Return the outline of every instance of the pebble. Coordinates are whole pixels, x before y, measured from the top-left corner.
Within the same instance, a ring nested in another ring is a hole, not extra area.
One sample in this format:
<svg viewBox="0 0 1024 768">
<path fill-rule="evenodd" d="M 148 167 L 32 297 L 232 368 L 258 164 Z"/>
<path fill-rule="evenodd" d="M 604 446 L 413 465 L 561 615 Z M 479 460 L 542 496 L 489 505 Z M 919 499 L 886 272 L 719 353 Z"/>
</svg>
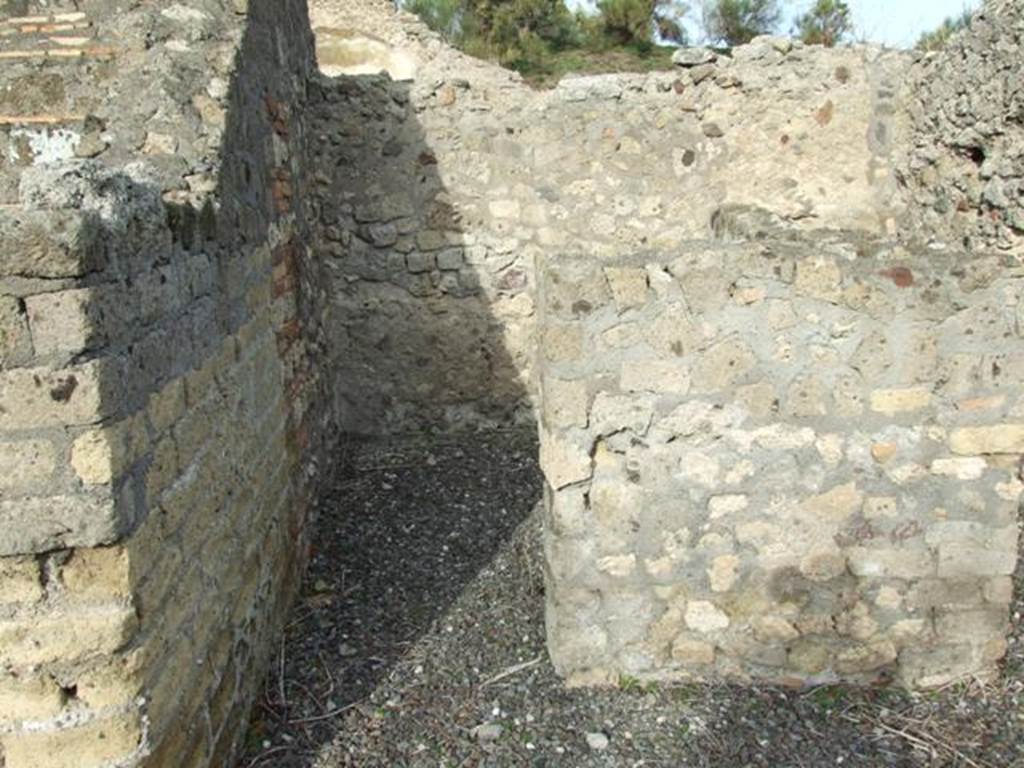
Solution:
<svg viewBox="0 0 1024 768">
<path fill-rule="evenodd" d="M 704 64 L 708 64 L 716 61 L 717 57 L 716 53 L 710 49 L 705 47 L 681 47 L 675 51 L 672 57 L 673 63 L 677 66 L 686 68 L 695 67 Z"/>
<path fill-rule="evenodd" d="M 489 742 L 497 740 L 503 734 L 503 726 L 493 723 L 485 723 L 478 726 L 474 729 L 477 740 L 481 742 Z"/>
<path fill-rule="evenodd" d="M 597 751 L 601 751 L 605 749 L 609 746 L 609 739 L 607 735 L 601 732 L 586 733 L 586 741 L 591 750 Z"/>
<path fill-rule="evenodd" d="M 724 131 L 716 122 L 706 122 L 701 125 L 704 135 L 710 138 L 719 138 L 724 136 Z"/>
<path fill-rule="evenodd" d="M 109 145 L 105 140 L 94 134 L 88 134 L 83 136 L 75 150 L 75 156 L 82 158 L 93 158 L 106 151 Z"/>
<path fill-rule="evenodd" d="M 342 643 L 339 647 L 338 652 L 342 657 L 351 657 L 357 655 L 359 650 L 350 644 L 346 643 Z"/>
</svg>

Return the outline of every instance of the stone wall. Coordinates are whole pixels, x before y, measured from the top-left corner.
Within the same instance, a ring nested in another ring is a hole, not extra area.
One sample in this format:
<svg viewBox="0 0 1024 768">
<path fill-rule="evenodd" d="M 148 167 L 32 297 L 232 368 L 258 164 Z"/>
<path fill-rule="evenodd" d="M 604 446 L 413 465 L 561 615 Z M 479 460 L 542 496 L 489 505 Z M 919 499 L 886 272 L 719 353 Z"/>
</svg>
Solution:
<svg viewBox="0 0 1024 768">
<path fill-rule="evenodd" d="M 393 70 L 399 53 L 415 79 L 341 78 L 317 129 L 319 169 L 346 169 L 344 177 L 324 171 L 316 193 L 318 236 L 332 275 L 329 338 L 344 423 L 359 431 L 447 428 L 522 420 L 532 402 L 542 415 L 542 459 L 555 494 L 549 495 L 550 632 L 553 653 L 563 671 L 578 682 L 619 676 L 744 676 L 794 681 L 892 679 L 910 686 L 937 684 L 965 673 L 990 672 L 1001 654 L 1020 489 L 1012 474 L 1020 443 L 978 447 L 978 457 L 948 442 L 976 418 L 1012 441 L 1022 406 L 1013 399 L 1019 364 L 1018 295 L 1014 259 L 924 249 L 920 211 L 901 187 L 914 107 L 899 83 L 922 72 L 912 55 L 865 46 L 829 51 L 764 37 L 727 55 L 690 50 L 673 73 L 566 78 L 552 92 L 529 92 L 513 77 L 447 50 L 407 19 L 327 1 L 317 4 L 322 48 L 352 47 L 360 29 L 376 53 L 337 71 Z M 539 293 L 564 293 L 563 318 L 537 307 Z M 709 531 L 708 497 L 737 506 Z M 983 274 L 980 285 L 1006 270 L 1008 282 L 986 293 L 965 274 Z M 1000 323 L 987 337 L 968 325 L 988 312 Z M 665 357 L 632 375 L 617 366 L 645 356 Z M 722 467 L 750 463 L 752 475 L 726 482 Z M 957 632 L 954 623 L 978 619 L 977 632 Z M 922 115 L 936 114 L 934 95 L 923 98 Z M 552 266 L 538 287 L 537 261 Z M 687 476 L 680 450 L 695 461 Z M 623 266 L 624 253 L 647 255 Z"/>
<path fill-rule="evenodd" d="M 987 3 L 974 16 L 969 30 L 954 37 L 944 50 L 924 56 L 908 76 L 900 101 L 907 106 L 908 138 L 900 169 L 911 205 L 907 208 L 915 224 L 933 241 L 953 243 L 953 247 L 996 248 L 1019 255 L 1024 253 L 1024 8 L 1019 0 L 999 0 Z"/>
<path fill-rule="evenodd" d="M 574 684 L 615 682 L 621 675 L 643 679 L 766 679 L 790 684 L 898 682 L 911 687 L 939 686 L 965 675 L 991 676 L 1003 654 L 1017 553 L 1020 455 L 1024 450 L 1024 275 L 1019 264 L 996 256 L 912 253 L 883 242 L 827 234 L 765 239 L 757 243 L 689 242 L 675 251 L 604 260 L 547 258 L 540 273 L 541 462 L 547 481 L 545 508 L 549 648 L 557 668 Z"/>
<path fill-rule="evenodd" d="M 310 509 L 331 422 L 318 371 L 310 365 L 319 343 L 318 274 L 309 257 L 304 211 L 293 181 L 306 177 L 303 109 L 314 52 L 304 2 L 253 0 L 247 4 L 208 2 L 196 7 L 143 5 L 126 14 L 97 1 L 60 19 L 43 17 L 41 25 L 69 23 L 97 39 L 65 64 L 33 64 L 32 55 L 48 44 L 28 20 L 6 22 L 24 33 L 5 40 L 16 67 L 4 138 L 25 151 L 4 153 L 4 206 L 0 213 L 0 745 L 0 762 L 6 766 L 230 765 L 265 664 L 305 563 Z M 44 81 L 68 103 L 34 104 L 30 89 Z M 101 42 L 113 52 L 95 61 L 87 51 Z M 69 146 L 64 156 L 50 151 L 58 138 Z M 90 111 L 82 117 L 63 112 L 77 105 Z"/>
<path fill-rule="evenodd" d="M 879 680 L 931 686 L 962 672 L 987 673 L 1000 655 L 1020 496 L 1022 315 L 1020 259 L 902 247 L 921 239 L 919 212 L 897 185 L 913 124 L 895 88 L 912 59 L 866 46 L 825 52 L 766 37 L 725 56 L 693 50 L 674 72 L 567 79 L 551 92 L 531 92 L 512 74 L 455 53 L 386 2 L 320 3 L 313 9 L 337 78 L 314 72 L 311 29 L 303 0 L 192 0 L 183 4 L 9 0 L 0 27 L 4 87 L 0 91 L 0 764 L 19 766 L 227 765 L 305 561 L 312 507 L 338 425 L 364 433 L 524 424 L 539 411 L 548 490 L 549 623 L 553 658 L 574 683 L 606 681 L 617 675 Z M 998 173 L 1012 188 L 1015 156 L 1000 148 Z M 410 81 L 363 74 L 380 66 Z"/>
<path fill-rule="evenodd" d="M 731 226 L 741 235 L 756 236 L 760 227 L 784 225 L 799 230 L 827 226 L 894 233 L 899 209 L 892 167 L 894 124 L 893 84 L 910 60 L 905 54 L 867 47 L 825 51 L 768 38 L 736 49 L 730 58 L 703 51 L 699 64 L 667 72 L 568 78 L 552 91 L 530 91 L 516 76 L 435 45 L 429 35 L 369 4 L 363 26 L 416 62 L 415 80 L 399 82 L 369 75 L 318 81 L 315 135 L 317 236 L 331 278 L 327 325 L 336 396 L 347 428 L 364 433 L 520 423 L 532 418 L 535 389 L 532 368 L 536 331 L 534 262 L 543 253 L 562 252 L 602 258 L 640 249 L 668 248 Z M 333 46 L 339 25 L 359 23 L 332 3 L 317 3 L 321 48 Z"/>
<path fill-rule="evenodd" d="M 346 430 L 367 434 L 437 428 L 484 427 L 528 422 L 532 416 L 527 391 L 531 353 L 533 300 L 529 293 L 530 248 L 509 225 L 474 216 L 465 200 L 476 197 L 478 211 L 486 191 L 477 179 L 458 192 L 463 173 L 446 179 L 442 143 L 427 134 L 411 86 L 380 76 L 317 80 L 312 91 L 315 176 L 311 215 L 317 222 L 317 250 L 323 259 L 330 296 L 326 316 L 328 362 L 338 409 Z M 443 113 L 447 143 L 462 145 L 472 142 L 474 118 L 448 110 Z"/>
</svg>

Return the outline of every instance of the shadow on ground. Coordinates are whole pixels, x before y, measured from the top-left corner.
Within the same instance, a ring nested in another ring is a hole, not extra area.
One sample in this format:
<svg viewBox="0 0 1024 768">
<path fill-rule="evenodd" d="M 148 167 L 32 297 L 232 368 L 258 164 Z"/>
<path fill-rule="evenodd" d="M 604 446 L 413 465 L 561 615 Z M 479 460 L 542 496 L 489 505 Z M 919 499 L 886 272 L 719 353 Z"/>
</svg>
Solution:
<svg viewBox="0 0 1024 768">
<path fill-rule="evenodd" d="M 343 445 L 342 472 L 321 503 L 312 559 L 302 591 L 254 713 L 243 766 L 311 766 L 332 742 L 343 750 L 350 730 L 375 723 L 388 704 L 372 694 L 426 634 L 446 632 L 442 622 L 450 607 L 531 514 L 541 495 L 535 440 L 532 432 L 515 431 L 451 438 L 354 441 Z M 534 579 L 535 601 L 540 606 L 539 579 Z M 365 755 L 352 765 L 367 765 Z"/>
<path fill-rule="evenodd" d="M 1003 680 L 989 685 L 967 683 L 929 694 L 832 686 L 803 691 L 719 684 L 657 686 L 626 679 L 615 689 L 566 689 L 551 667 L 545 651 L 538 515 L 532 515 L 540 485 L 532 434 L 505 432 L 448 439 L 358 443 L 347 446 L 347 470 L 328 496 L 321 513 L 317 549 L 304 590 L 258 706 L 243 766 L 295 768 L 520 768 L 830 768 L 999 768 L 1024 765 L 1024 645 L 1021 641 L 1021 567 L 1013 630 Z"/>
</svg>

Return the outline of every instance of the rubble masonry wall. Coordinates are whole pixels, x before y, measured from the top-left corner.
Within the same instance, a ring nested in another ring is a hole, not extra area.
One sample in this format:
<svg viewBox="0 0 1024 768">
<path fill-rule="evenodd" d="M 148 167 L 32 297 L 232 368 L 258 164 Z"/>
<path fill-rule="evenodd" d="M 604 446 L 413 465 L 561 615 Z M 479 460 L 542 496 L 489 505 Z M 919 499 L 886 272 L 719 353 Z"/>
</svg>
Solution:
<svg viewBox="0 0 1024 768">
<path fill-rule="evenodd" d="M 898 682 L 909 687 L 935 687 L 967 675 L 991 676 L 1003 654 L 1017 553 L 1020 455 L 1024 446 L 1024 270 L 1000 257 L 916 254 L 871 240 L 854 242 L 829 233 L 754 243 L 691 242 L 672 254 L 639 254 L 600 264 L 584 259 L 548 258 L 541 273 L 541 462 L 547 479 L 545 524 L 549 647 L 556 666 L 573 684 L 614 683 L 622 677 L 659 680 L 756 679 L 795 684 Z"/>
<path fill-rule="evenodd" d="M 868 46 L 824 51 L 770 38 L 663 73 L 569 78 L 550 92 L 531 92 L 511 74 L 451 52 L 407 18 L 385 14 L 379 31 L 414 79 L 317 75 L 303 0 L 206 0 L 168 3 L 20 2 L 34 17 L 0 20 L 5 89 L 0 90 L 0 755 L 7 766 L 226 765 L 237 751 L 246 714 L 306 559 L 312 503 L 339 430 L 372 434 L 540 423 L 546 480 L 551 656 L 572 682 L 609 682 L 617 676 L 886 680 L 927 687 L 964 672 L 988 674 L 999 657 L 1016 551 L 1017 465 L 1024 450 L 1022 306 L 1013 119 L 988 130 L 981 169 L 944 164 L 962 145 L 941 138 L 953 116 L 926 101 L 912 107 L 898 83 L 931 67 L 954 67 L 964 94 L 974 81 L 1018 83 L 943 57 L 924 60 Z M 986 177 L 984 212 L 1005 211 L 979 242 L 993 251 L 958 253 L 959 240 L 921 212 L 936 185 L 964 183 Z M 1021 62 L 1006 52 L 1012 25 L 991 22 L 1006 39 L 982 58 L 1004 76 Z M 907 167 L 925 171 L 911 192 Z M 360 5 L 352 19 L 378 18 Z"/>
</svg>

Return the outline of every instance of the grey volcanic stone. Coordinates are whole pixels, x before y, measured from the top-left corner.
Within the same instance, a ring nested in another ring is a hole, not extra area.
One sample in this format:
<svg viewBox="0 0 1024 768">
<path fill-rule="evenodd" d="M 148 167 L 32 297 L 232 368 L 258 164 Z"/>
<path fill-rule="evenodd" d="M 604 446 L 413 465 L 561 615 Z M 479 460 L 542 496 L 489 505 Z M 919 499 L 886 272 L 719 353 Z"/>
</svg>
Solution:
<svg viewBox="0 0 1024 768">
<path fill-rule="evenodd" d="M 609 745 L 609 738 L 603 732 L 595 732 L 586 734 L 586 741 L 591 750 L 598 751 L 604 751 Z"/>
<path fill-rule="evenodd" d="M 486 723 L 479 726 L 475 730 L 475 734 L 479 742 L 491 742 L 497 740 L 502 734 L 504 729 L 500 724 L 490 723 Z"/>
<path fill-rule="evenodd" d="M 692 67 L 713 62 L 717 60 L 717 54 L 711 49 L 704 47 L 683 47 L 674 52 L 672 57 L 672 61 L 676 66 L 683 67 Z"/>
</svg>

